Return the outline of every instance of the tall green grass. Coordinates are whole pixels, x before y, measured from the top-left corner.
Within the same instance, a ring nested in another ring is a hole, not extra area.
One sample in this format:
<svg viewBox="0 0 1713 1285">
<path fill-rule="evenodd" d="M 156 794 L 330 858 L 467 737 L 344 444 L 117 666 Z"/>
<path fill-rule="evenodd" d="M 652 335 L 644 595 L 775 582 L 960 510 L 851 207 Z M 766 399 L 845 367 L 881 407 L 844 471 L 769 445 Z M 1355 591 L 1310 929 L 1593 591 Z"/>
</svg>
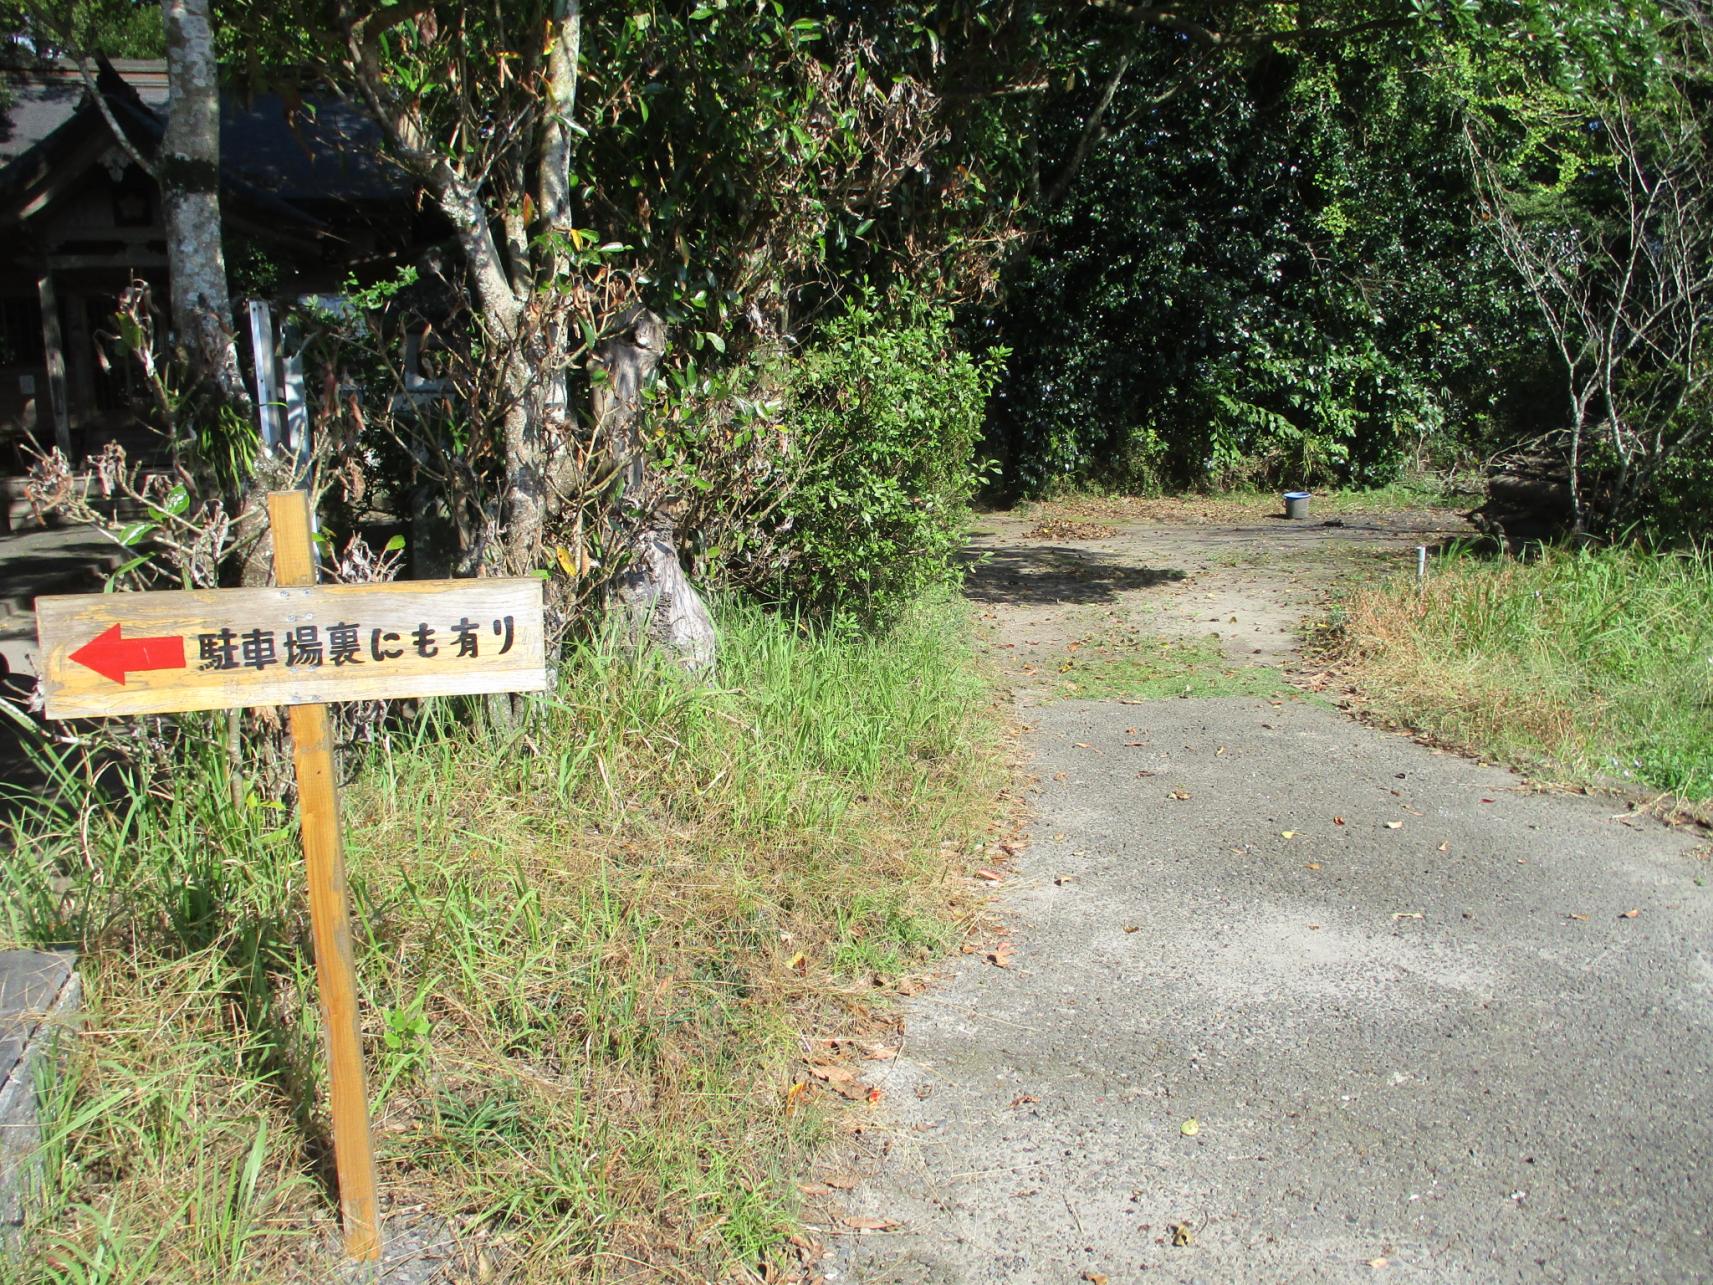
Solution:
<svg viewBox="0 0 1713 1285">
<path fill-rule="evenodd" d="M 738 602 L 722 606 L 720 674 L 710 686 L 609 638 L 580 646 L 519 728 L 494 733 L 445 702 L 349 758 L 345 805 L 366 1049 L 383 1188 L 393 1211 L 419 1206 L 451 1225 L 471 1271 L 522 1279 L 706 1279 L 780 1260 L 796 1221 L 795 1177 L 827 1127 L 823 1110 L 786 1104 L 808 1037 L 860 1030 L 879 989 L 958 940 L 965 856 L 988 822 L 1002 772 L 994 707 L 974 661 L 964 605 L 945 599 L 921 605 L 883 639 L 821 639 Z M 0 929 L 8 944 L 71 944 L 82 950 L 89 1016 L 60 1079 L 45 1093 L 44 1202 L 25 1244 L 0 1277 L 33 1282 L 321 1279 L 336 1244 L 317 1019 L 297 840 L 291 813 L 247 795 L 234 804 L 215 730 L 190 724 L 170 759 L 105 775 L 67 757 L 45 793 L 11 801 Z"/>
<path fill-rule="evenodd" d="M 1342 632 L 1345 648 L 1379 707 L 1403 721 L 1491 754 L 1581 781 L 1617 779 L 1702 802 L 1713 796 L 1713 551 L 1663 553 L 1617 548 L 1574 552 L 1549 550 L 1525 561 L 1493 561 L 1460 552 L 1434 561 L 1425 586 L 1405 577 L 1357 594 L 1348 605 Z"/>
</svg>

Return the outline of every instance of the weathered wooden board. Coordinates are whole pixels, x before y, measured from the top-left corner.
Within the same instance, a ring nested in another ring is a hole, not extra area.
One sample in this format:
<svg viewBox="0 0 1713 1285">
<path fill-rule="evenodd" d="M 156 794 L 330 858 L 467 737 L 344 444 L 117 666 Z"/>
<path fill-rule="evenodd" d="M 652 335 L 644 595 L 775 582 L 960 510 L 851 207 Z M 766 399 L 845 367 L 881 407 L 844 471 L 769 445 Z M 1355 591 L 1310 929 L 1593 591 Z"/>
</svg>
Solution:
<svg viewBox="0 0 1713 1285">
<path fill-rule="evenodd" d="M 41 597 L 36 605 L 46 715 L 55 719 L 544 689 L 543 582 L 518 578 Z"/>
</svg>

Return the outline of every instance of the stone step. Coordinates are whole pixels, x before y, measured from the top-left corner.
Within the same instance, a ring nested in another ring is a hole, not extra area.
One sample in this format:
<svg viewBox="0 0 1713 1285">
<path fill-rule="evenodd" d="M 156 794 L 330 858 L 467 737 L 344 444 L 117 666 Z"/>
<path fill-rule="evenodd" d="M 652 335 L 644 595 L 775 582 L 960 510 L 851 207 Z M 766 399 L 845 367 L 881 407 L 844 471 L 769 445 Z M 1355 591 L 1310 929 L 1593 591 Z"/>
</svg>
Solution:
<svg viewBox="0 0 1713 1285">
<path fill-rule="evenodd" d="M 100 593 L 107 575 L 125 559 L 125 552 L 110 538 L 92 527 L 33 528 L 0 535 L 0 676 L 17 674 L 34 675 L 36 646 L 34 604 L 40 594 Z"/>
<path fill-rule="evenodd" d="M 0 1243 L 15 1236 L 25 1220 L 39 1162 L 40 1122 L 38 1112 L 38 1084 L 54 1072 L 62 1057 L 62 1044 L 78 1021 L 82 989 L 71 952 L 0 951 Z"/>
<path fill-rule="evenodd" d="M 6 530 L 18 532 L 71 525 L 56 514 L 38 514 L 26 493 L 28 478 L 8 477 L 0 480 L 0 505 L 4 508 Z M 74 484 L 82 495 L 90 496 L 89 504 L 105 521 L 132 521 L 144 515 L 144 507 L 127 498 L 102 498 L 90 474 L 78 474 Z"/>
</svg>

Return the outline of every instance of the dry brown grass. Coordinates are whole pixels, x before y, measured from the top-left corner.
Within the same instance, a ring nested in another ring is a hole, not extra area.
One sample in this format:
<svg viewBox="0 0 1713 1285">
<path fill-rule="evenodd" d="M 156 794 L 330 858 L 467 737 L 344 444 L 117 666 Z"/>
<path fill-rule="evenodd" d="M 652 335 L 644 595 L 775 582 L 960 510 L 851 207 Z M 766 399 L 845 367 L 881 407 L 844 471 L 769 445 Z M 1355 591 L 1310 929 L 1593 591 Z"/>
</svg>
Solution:
<svg viewBox="0 0 1713 1285">
<path fill-rule="evenodd" d="M 1678 795 L 1692 813 L 1713 797 L 1713 576 L 1706 558 L 1611 550 L 1574 555 L 1551 554 L 1526 562 L 1451 557 L 1436 564 L 1425 583 L 1403 578 L 1357 590 L 1344 605 L 1336 646 L 1377 712 L 1402 724 L 1559 780 Z"/>
</svg>

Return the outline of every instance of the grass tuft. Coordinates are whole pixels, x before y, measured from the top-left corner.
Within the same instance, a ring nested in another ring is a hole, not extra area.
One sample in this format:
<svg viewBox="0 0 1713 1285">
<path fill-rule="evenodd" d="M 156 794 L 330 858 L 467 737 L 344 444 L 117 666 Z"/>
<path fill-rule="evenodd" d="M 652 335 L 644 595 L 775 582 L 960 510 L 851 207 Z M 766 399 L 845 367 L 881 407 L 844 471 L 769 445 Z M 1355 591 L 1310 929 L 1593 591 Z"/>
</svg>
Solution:
<svg viewBox="0 0 1713 1285">
<path fill-rule="evenodd" d="M 1436 560 L 1424 586 L 1405 576 L 1356 593 L 1344 607 L 1339 645 L 1381 713 L 1506 761 L 1579 781 L 1624 780 L 1702 803 L 1713 797 L 1713 552 L 1653 553 L 1623 548 L 1569 552 L 1549 550 L 1528 561 L 1490 561 L 1459 552 Z"/>
<path fill-rule="evenodd" d="M 383 1188 L 392 1209 L 423 1206 L 500 1275 L 518 1280 L 711 1278 L 782 1262 L 798 1216 L 794 1178 L 828 1128 L 827 1108 L 786 1098 L 808 1037 L 860 1030 L 879 990 L 958 941 L 967 852 L 984 833 L 1003 773 L 998 716 L 973 658 L 966 608 L 951 599 L 922 604 L 886 637 L 858 642 L 816 637 L 739 602 L 722 606 L 720 677 L 709 687 L 608 639 L 568 656 L 558 688 L 510 735 L 465 724 L 456 703 L 432 703 L 412 725 L 351 756 L 344 800 L 366 1051 Z M 3 934 L 10 945 L 74 945 L 82 951 L 89 1019 L 60 1078 L 46 1091 L 45 1202 L 6 1278 L 29 1282 L 293 1280 L 324 1272 L 336 1231 L 301 863 L 292 817 L 249 796 L 233 803 L 214 727 L 187 739 L 170 775 L 120 774 L 98 789 L 88 769 L 70 759 L 47 794 L 19 800 L 5 828 Z"/>
<path fill-rule="evenodd" d="M 1058 666 L 1058 676 L 1050 686 L 1055 696 L 1065 699 L 1135 699 L 1204 698 L 1249 696 L 1267 698 L 1298 695 L 1275 667 L 1239 664 L 1227 660 L 1217 638 L 1182 639 L 1153 636 L 1132 628 L 1117 628 L 1082 639 Z"/>
</svg>

